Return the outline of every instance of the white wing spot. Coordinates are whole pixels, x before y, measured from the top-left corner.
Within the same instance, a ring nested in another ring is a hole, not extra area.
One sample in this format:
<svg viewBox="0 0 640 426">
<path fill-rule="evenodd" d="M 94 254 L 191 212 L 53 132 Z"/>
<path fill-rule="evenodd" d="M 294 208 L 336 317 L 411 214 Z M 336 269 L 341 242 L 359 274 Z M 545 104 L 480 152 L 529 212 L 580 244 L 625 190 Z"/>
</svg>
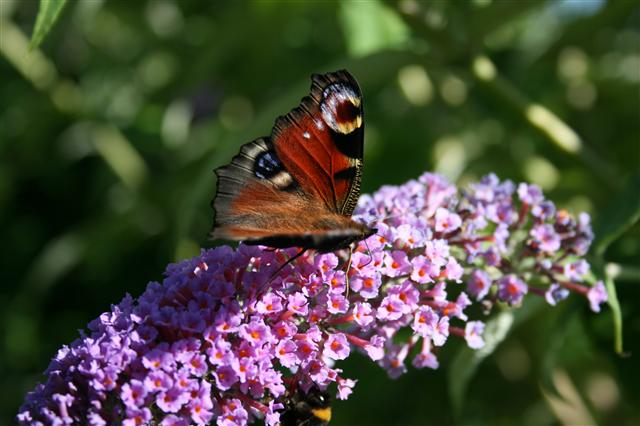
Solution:
<svg viewBox="0 0 640 426">
<path fill-rule="evenodd" d="M 288 187 L 293 182 L 293 178 L 292 177 L 289 173 L 284 170 L 283 170 L 271 178 L 270 179 L 271 182 L 277 187 L 281 189 Z"/>
<path fill-rule="evenodd" d="M 310 137 L 310 133 L 306 131 L 303 133 L 303 137 L 306 139 L 309 139 Z"/>
</svg>

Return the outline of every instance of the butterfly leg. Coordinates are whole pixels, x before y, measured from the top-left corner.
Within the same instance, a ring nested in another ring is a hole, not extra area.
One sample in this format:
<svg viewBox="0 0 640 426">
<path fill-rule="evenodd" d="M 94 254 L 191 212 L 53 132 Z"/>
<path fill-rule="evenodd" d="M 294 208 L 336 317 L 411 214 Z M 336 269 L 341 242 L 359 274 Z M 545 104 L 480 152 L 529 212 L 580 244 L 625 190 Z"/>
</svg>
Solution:
<svg viewBox="0 0 640 426">
<path fill-rule="evenodd" d="M 306 248 L 302 248 L 298 253 L 291 257 L 284 263 L 272 274 L 267 282 L 267 284 L 271 282 L 286 266 L 294 261 L 303 255 L 308 249 Z"/>
<path fill-rule="evenodd" d="M 277 270 L 270 275 L 269 279 L 265 281 L 263 285 L 261 286 L 257 292 L 256 297 L 257 298 L 261 297 L 262 295 L 267 289 L 269 285 L 274 279 L 286 266 L 294 261 L 305 253 L 309 249 L 303 248 L 297 253 L 286 261 L 280 266 L 279 266 Z"/>
<path fill-rule="evenodd" d="M 353 251 L 353 247 L 351 244 L 349 247 L 349 253 L 347 261 L 345 264 L 346 265 L 345 272 L 345 284 L 346 286 L 345 295 L 348 299 L 350 289 L 349 274 L 351 266 L 352 257 Z"/>
</svg>

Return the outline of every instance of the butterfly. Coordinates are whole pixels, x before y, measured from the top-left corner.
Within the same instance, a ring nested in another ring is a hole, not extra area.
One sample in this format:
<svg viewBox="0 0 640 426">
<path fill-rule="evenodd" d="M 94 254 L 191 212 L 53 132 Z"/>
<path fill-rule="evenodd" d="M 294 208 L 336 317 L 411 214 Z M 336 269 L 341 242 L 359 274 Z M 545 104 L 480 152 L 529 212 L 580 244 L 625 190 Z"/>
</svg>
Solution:
<svg viewBox="0 0 640 426">
<path fill-rule="evenodd" d="M 214 239 L 243 240 L 246 244 L 263 245 L 275 248 L 299 247 L 303 251 L 313 249 L 323 253 L 349 247 L 353 243 L 373 235 L 377 230 L 350 218 L 359 198 L 363 163 L 363 142 L 364 128 L 362 94 L 355 78 L 346 69 L 312 76 L 311 92 L 301 100 L 300 105 L 287 114 L 276 119 L 270 137 L 262 137 L 243 145 L 230 164 L 216 169 L 217 189 L 212 204 L 215 213 L 214 228 L 211 235 Z"/>
</svg>

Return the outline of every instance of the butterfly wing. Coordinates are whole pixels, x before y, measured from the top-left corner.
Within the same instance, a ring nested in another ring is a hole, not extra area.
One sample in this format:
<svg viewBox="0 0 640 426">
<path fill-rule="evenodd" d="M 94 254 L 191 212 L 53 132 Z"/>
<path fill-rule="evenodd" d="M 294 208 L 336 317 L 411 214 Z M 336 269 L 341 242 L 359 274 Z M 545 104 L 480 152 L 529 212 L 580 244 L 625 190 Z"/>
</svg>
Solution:
<svg viewBox="0 0 640 426">
<path fill-rule="evenodd" d="M 345 70 L 322 75 L 312 74 L 312 85 L 310 95 L 303 98 L 300 105 L 288 114 L 277 119 L 272 134 L 272 139 L 278 156 L 294 179 L 298 182 L 305 192 L 314 196 L 324 204 L 327 209 L 346 216 L 351 215 L 359 197 L 363 154 L 363 137 L 364 133 L 362 95 L 356 80 Z"/>
<path fill-rule="evenodd" d="M 311 95 L 304 98 L 299 107 L 276 121 L 271 138 L 261 138 L 244 145 L 229 165 L 217 169 L 218 185 L 213 204 L 215 215 L 213 238 L 246 240 L 250 243 L 281 247 L 295 246 L 328 251 L 345 246 L 370 234 L 370 229 L 349 219 L 357 201 L 362 163 L 362 115 L 360 91 L 354 79 L 345 71 L 321 75 L 314 75 Z"/>
</svg>

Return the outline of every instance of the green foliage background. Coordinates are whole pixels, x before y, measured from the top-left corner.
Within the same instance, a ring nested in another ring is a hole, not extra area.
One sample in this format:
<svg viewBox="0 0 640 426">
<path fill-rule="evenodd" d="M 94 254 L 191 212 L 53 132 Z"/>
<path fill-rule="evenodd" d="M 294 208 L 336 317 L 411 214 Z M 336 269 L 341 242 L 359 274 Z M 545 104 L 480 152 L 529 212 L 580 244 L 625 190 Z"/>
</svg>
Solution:
<svg viewBox="0 0 640 426">
<path fill-rule="evenodd" d="M 10 424 L 26 392 L 32 389 L 58 348 L 78 337 L 78 330 L 128 293 L 139 295 L 149 280 L 159 280 L 166 263 L 196 254 L 207 242 L 212 217 L 209 205 L 215 186 L 213 168 L 228 161 L 242 143 L 269 133 L 274 118 L 289 111 L 308 90 L 310 73 L 347 68 L 358 78 L 365 96 L 366 124 L 364 192 L 410 179 L 429 169 L 463 184 L 492 171 L 502 178 L 538 183 L 561 208 L 592 213 L 600 239 L 592 262 L 616 286 L 620 303 L 595 316 L 578 297 L 553 309 L 529 298 L 524 308 L 508 318 L 505 341 L 497 341 L 495 351 L 475 357 L 459 345 L 450 345 L 440 354 L 440 371 L 413 370 L 395 382 L 364 357 L 354 356 L 340 367 L 359 382 L 350 401 L 334 403 L 334 424 L 469 424 L 600 424 L 631 425 L 640 423 L 639 349 L 640 213 L 640 9 L 636 1 L 573 0 L 344 2 L 151 0 L 145 1 L 43 1 L 39 17 L 37 1 L 1 0 L 0 5 L 0 224 L 3 245 L 0 265 L 0 424 Z M 620 317 L 624 324 L 624 354 L 620 344 Z M 31 50 L 28 41 L 38 20 Z"/>
</svg>

